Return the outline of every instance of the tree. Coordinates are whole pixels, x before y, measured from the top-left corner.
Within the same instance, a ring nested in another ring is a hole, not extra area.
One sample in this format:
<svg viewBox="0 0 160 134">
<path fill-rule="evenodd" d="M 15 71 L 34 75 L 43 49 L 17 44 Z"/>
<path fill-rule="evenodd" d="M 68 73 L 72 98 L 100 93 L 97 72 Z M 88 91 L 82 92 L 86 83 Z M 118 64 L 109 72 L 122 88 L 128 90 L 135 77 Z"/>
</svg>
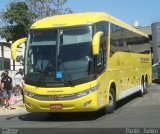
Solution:
<svg viewBox="0 0 160 134">
<path fill-rule="evenodd" d="M 14 41 L 20 38 L 26 37 L 28 32 L 29 28 L 37 16 L 35 13 L 30 12 L 29 8 L 28 7 L 25 2 L 11 2 L 7 8 L 6 11 L 2 11 L 1 13 L 1 17 L 4 24 L 3 28 L 4 29 L 0 31 L 0 35 L 1 37 L 6 39 L 9 43 L 9 41 Z"/>
<path fill-rule="evenodd" d="M 68 1 L 66 0 L 53 0 L 53 5 L 54 3 L 55 8 L 53 12 L 54 12 L 54 14 L 58 15 L 63 14 L 70 13 L 74 12 L 69 8 L 64 8 L 64 4 Z"/>
<path fill-rule="evenodd" d="M 38 18 L 36 19 L 40 19 L 48 16 L 55 15 L 57 15 L 69 13 L 72 13 L 72 10 L 69 8 L 65 8 L 64 6 L 67 1 L 68 0 L 26 0 L 26 2 L 31 11 L 37 14 Z"/>
</svg>

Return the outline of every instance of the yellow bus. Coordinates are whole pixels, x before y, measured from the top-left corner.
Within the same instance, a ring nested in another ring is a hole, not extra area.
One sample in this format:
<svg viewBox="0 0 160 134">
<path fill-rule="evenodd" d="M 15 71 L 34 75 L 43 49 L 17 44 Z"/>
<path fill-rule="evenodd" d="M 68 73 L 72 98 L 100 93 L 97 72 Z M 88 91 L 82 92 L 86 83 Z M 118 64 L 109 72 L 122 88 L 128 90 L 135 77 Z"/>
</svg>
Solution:
<svg viewBox="0 0 160 134">
<path fill-rule="evenodd" d="M 16 49 L 21 43 L 26 41 L 25 62 L 25 82 L 24 86 L 25 106 L 28 112 L 73 112 L 102 111 L 104 114 L 113 112 L 118 101 L 137 92 L 142 96 L 147 92 L 147 88 L 151 83 L 151 56 L 150 47 L 151 47 L 148 36 L 120 20 L 112 16 L 105 13 L 95 12 L 86 13 L 68 14 L 49 17 L 39 20 L 32 25 L 27 38 L 20 39 L 13 44 L 11 49 L 12 53 L 12 58 L 16 60 Z"/>
</svg>

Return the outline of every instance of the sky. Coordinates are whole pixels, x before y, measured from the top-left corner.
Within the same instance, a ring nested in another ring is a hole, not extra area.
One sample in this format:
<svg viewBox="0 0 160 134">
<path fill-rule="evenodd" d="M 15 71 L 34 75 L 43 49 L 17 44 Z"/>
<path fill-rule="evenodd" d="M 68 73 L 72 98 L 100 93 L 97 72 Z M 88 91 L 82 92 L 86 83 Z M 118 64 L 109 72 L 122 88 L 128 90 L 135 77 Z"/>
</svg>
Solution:
<svg viewBox="0 0 160 134">
<path fill-rule="evenodd" d="M 75 13 L 78 12 L 104 12 L 112 15 L 122 20 L 131 25 L 133 25 L 133 20 L 138 20 L 140 26 L 144 27 L 145 26 L 150 26 L 151 24 L 152 23 L 157 20 L 160 20 L 160 0 L 68 0 L 65 6 L 71 8 Z M 0 0 L 0 11 L 6 7 L 10 1 L 11 0 Z"/>
</svg>

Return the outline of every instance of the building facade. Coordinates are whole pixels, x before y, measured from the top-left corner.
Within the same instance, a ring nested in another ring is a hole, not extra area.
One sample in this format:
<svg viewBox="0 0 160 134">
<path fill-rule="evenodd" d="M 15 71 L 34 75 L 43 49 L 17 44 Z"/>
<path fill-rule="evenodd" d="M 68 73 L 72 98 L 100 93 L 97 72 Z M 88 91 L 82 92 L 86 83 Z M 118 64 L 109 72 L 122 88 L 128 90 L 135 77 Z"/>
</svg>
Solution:
<svg viewBox="0 0 160 134">
<path fill-rule="evenodd" d="M 5 39 L 0 38 L 0 70 L 6 70 L 4 69 L 13 70 L 18 70 L 19 68 L 23 68 L 22 64 L 21 62 L 13 61 L 11 58 L 11 43 L 7 43 Z M 18 49 L 17 47 L 17 56 L 21 56 L 24 57 L 25 45 L 21 45 Z"/>
<path fill-rule="evenodd" d="M 160 22 L 155 22 L 154 24 L 153 22 L 151 26 L 152 30 L 152 36 L 153 50 L 153 63 L 155 64 L 156 63 L 160 63 Z"/>
</svg>

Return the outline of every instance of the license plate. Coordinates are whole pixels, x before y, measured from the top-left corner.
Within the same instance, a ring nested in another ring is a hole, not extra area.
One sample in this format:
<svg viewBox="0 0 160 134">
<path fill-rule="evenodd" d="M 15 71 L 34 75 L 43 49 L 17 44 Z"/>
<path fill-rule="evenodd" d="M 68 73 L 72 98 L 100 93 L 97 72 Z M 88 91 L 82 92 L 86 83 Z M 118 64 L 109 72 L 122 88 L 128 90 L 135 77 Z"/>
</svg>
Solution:
<svg viewBox="0 0 160 134">
<path fill-rule="evenodd" d="M 61 104 L 51 104 L 50 107 L 52 109 L 62 109 L 63 107 L 63 105 Z"/>
</svg>

